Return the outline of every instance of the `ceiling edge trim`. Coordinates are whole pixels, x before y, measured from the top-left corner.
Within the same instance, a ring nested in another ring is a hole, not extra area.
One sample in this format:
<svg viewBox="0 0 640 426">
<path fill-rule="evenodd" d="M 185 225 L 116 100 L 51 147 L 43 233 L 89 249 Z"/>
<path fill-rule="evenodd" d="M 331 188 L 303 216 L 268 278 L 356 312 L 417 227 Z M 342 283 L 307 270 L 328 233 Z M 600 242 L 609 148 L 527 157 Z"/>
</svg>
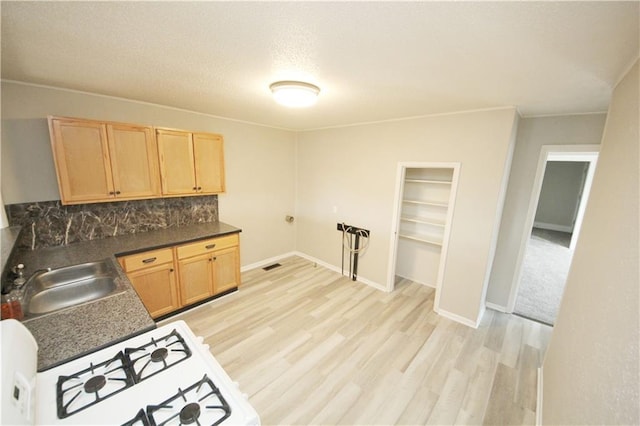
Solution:
<svg viewBox="0 0 640 426">
<path fill-rule="evenodd" d="M 212 118 L 251 125 L 285 131 L 294 132 L 298 131 L 296 129 L 281 127 L 254 122 L 215 115 L 198 111 L 191 110 L 160 104 L 121 97 L 90 92 L 79 90 L 60 87 L 34 83 L 8 79 L 0 79 L 0 82 L 5 83 L 9 83 L 28 86 L 63 91 L 87 95 L 128 102 L 144 105 L 158 107 L 171 110 L 196 114 Z"/>
<path fill-rule="evenodd" d="M 518 113 L 519 113 L 518 108 L 512 105 L 508 105 L 504 106 L 484 108 L 456 111 L 436 113 L 427 114 L 412 116 L 379 120 L 339 125 L 307 129 L 299 130 L 299 132 L 307 132 L 332 129 L 353 127 L 376 124 L 405 121 L 434 117 L 464 114 L 479 112 L 484 112 L 502 110 L 511 109 Z"/>
<path fill-rule="evenodd" d="M 640 55 L 638 55 L 633 58 L 623 69 L 623 70 L 618 77 L 618 78 L 613 86 L 613 91 L 618 86 L 620 82 L 624 79 L 631 69 L 635 66 L 636 62 L 640 61 Z"/>
<path fill-rule="evenodd" d="M 566 113 L 543 114 L 536 115 L 534 114 L 532 115 L 522 115 L 522 118 L 538 118 L 557 117 L 576 116 L 597 115 L 601 115 L 605 114 L 606 115 L 609 111 L 595 111 L 593 112 L 588 112 Z"/>
<path fill-rule="evenodd" d="M 115 96 L 61 87 L 28 82 L 18 80 L 6 79 L 0 78 L 0 82 L 56 90 L 93 96 L 151 106 L 177 111 L 195 114 L 212 118 L 266 128 L 297 133 L 353 127 L 368 125 L 406 121 L 420 119 L 424 118 L 492 111 L 510 109 L 514 109 L 521 118 L 538 118 L 564 116 L 607 114 L 607 111 L 603 111 L 530 115 L 523 114 L 520 110 L 518 106 L 510 105 L 495 107 L 446 112 L 370 121 L 314 128 L 304 129 L 299 129 L 275 126 L 246 120 L 237 119 L 181 108 L 149 102 Z M 627 71 L 632 68 L 635 63 L 639 58 L 635 58 L 628 67 Z M 626 71 L 621 77 L 621 79 L 626 75 Z"/>
</svg>

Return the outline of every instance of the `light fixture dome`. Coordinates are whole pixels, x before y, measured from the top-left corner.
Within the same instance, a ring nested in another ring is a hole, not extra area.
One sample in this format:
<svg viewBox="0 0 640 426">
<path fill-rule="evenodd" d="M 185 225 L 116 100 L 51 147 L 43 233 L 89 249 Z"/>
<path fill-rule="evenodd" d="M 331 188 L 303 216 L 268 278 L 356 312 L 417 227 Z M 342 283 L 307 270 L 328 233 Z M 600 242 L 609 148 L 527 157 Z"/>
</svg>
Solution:
<svg viewBox="0 0 640 426">
<path fill-rule="evenodd" d="M 275 101 L 284 106 L 289 107 L 307 107 L 316 103 L 320 88 L 312 84 L 298 81 L 279 81 L 270 85 Z"/>
</svg>

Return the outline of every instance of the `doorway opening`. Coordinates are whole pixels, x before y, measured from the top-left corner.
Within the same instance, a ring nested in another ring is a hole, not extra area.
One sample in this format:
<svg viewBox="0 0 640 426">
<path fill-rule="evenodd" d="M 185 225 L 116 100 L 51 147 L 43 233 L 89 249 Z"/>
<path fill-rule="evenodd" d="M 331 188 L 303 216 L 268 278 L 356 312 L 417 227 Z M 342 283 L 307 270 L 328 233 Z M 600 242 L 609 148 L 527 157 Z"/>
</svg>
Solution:
<svg viewBox="0 0 640 426">
<path fill-rule="evenodd" d="M 598 146 L 544 146 L 541 153 L 532 194 L 526 230 L 521 247 L 515 282 L 510 300 L 510 311 L 521 316 L 552 326 L 555 322 L 570 267 L 574 249 L 577 243 L 598 157 Z"/>
</svg>

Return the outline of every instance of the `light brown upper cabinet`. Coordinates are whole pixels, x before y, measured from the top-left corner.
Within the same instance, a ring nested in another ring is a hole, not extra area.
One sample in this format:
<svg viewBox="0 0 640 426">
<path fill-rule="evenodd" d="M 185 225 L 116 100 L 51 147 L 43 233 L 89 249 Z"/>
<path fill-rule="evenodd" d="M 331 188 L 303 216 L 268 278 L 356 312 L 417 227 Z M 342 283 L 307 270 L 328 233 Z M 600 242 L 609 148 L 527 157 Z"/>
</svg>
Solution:
<svg viewBox="0 0 640 426">
<path fill-rule="evenodd" d="M 159 197 L 161 193 L 156 146 L 152 127 L 60 117 L 49 117 L 50 134 L 62 204 L 76 204 L 90 202 L 102 202 Z"/>
<path fill-rule="evenodd" d="M 160 170 L 162 186 L 162 195 L 169 196 L 200 195 L 221 193 L 225 191 L 223 141 L 222 135 L 202 133 L 195 133 L 165 129 L 156 129 L 156 134 L 160 163 Z"/>
</svg>

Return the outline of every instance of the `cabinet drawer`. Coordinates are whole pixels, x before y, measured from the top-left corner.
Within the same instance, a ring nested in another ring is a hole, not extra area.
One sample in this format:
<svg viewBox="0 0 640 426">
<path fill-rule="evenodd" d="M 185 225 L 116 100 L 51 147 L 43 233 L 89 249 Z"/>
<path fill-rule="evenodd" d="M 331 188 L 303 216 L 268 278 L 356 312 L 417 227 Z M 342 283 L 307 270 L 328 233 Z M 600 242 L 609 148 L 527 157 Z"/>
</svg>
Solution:
<svg viewBox="0 0 640 426">
<path fill-rule="evenodd" d="M 180 246 L 177 249 L 177 255 L 179 259 L 181 259 L 197 255 L 213 251 L 238 245 L 239 241 L 238 234 L 233 234 L 227 236 L 204 240 Z"/>
<path fill-rule="evenodd" d="M 165 248 L 167 249 L 162 249 L 145 252 L 128 256 L 121 258 L 122 265 L 125 271 L 129 272 L 173 261 L 173 253 L 171 248 Z"/>
</svg>

